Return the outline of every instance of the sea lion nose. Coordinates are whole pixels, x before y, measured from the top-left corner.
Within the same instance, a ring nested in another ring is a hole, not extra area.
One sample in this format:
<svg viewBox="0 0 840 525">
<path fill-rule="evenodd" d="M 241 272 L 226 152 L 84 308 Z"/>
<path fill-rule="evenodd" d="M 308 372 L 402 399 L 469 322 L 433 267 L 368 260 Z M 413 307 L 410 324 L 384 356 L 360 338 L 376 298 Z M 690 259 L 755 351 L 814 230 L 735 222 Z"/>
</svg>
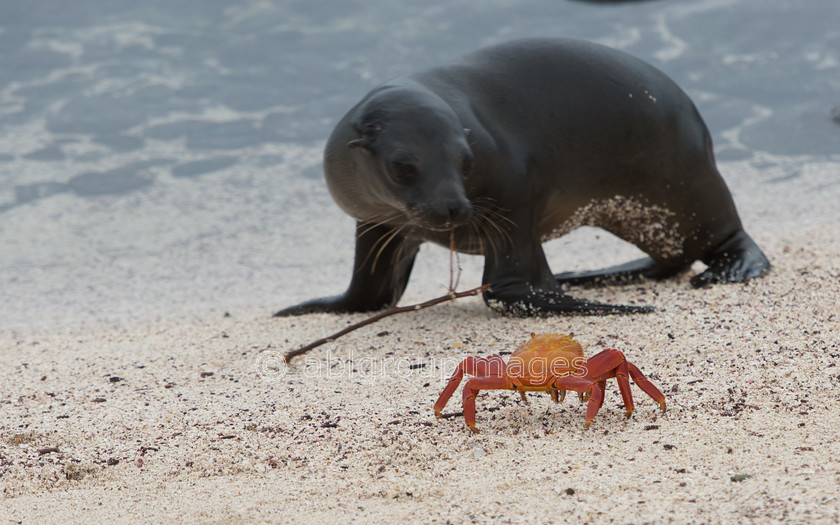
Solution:
<svg viewBox="0 0 840 525">
<path fill-rule="evenodd" d="M 455 227 L 467 224 L 471 218 L 472 214 L 472 208 L 468 200 L 464 199 L 457 199 L 449 202 L 447 206 L 448 214 L 447 227 Z"/>
</svg>

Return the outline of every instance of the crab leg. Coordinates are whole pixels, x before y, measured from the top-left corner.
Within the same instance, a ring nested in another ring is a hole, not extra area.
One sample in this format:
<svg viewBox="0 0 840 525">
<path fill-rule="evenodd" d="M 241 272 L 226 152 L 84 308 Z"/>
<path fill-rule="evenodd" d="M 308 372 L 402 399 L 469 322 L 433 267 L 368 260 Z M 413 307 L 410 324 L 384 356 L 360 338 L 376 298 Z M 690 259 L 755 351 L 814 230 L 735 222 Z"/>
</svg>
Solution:
<svg viewBox="0 0 840 525">
<path fill-rule="evenodd" d="M 598 409 L 600 410 L 600 409 L 603 405 L 604 400 L 604 396 L 606 389 L 606 380 L 602 380 L 597 383 L 600 389 L 601 394 L 601 398 L 598 405 Z"/>
<path fill-rule="evenodd" d="M 600 352 L 587 360 L 584 366 L 584 377 L 594 380 L 606 379 L 615 376 L 615 372 L 621 363 L 626 360 L 620 351 L 613 349 L 608 349 Z"/>
<path fill-rule="evenodd" d="M 615 377 L 617 380 L 619 388 L 626 410 L 626 417 L 629 418 L 634 410 L 634 404 L 629 382 L 629 364 L 624 356 L 620 351 L 613 349 L 607 349 L 589 359 L 586 363 L 586 372 L 585 377 L 598 381 L 602 390 L 605 390 L 606 380 Z"/>
<path fill-rule="evenodd" d="M 553 402 L 558 403 L 562 403 L 565 397 L 566 392 L 564 390 L 550 389 L 548 391 Z M 529 404 L 526 395 L 525 391 L 521 390 L 519 392 L 522 400 L 525 404 Z"/>
<path fill-rule="evenodd" d="M 500 355 L 493 355 L 487 358 L 470 356 L 461 361 L 434 406 L 435 416 L 440 418 L 443 409 L 460 383 L 465 373 L 474 376 L 501 376 L 506 369 L 506 365 Z"/>
<path fill-rule="evenodd" d="M 625 407 L 626 413 L 626 418 L 630 418 L 634 410 L 634 404 L 629 381 L 629 363 L 624 359 L 615 372 L 615 375 Z"/>
<path fill-rule="evenodd" d="M 559 389 L 569 390 L 585 394 L 588 398 L 588 401 L 586 413 L 585 428 L 589 427 L 600 409 L 603 402 L 603 389 L 599 382 L 585 377 L 575 376 L 564 376 L 556 380 L 552 386 Z"/>
<path fill-rule="evenodd" d="M 666 403 L 665 398 L 659 389 L 648 380 L 636 366 L 631 363 L 628 363 L 629 373 L 635 384 L 646 393 L 655 401 L 660 405 L 662 412 L 666 412 Z"/>
<path fill-rule="evenodd" d="M 465 422 L 472 432 L 478 433 L 475 423 L 476 412 L 475 403 L 476 396 L 480 390 L 513 389 L 514 385 L 506 376 L 495 376 L 475 377 L 468 380 L 463 389 L 463 399 L 462 403 Z"/>
</svg>

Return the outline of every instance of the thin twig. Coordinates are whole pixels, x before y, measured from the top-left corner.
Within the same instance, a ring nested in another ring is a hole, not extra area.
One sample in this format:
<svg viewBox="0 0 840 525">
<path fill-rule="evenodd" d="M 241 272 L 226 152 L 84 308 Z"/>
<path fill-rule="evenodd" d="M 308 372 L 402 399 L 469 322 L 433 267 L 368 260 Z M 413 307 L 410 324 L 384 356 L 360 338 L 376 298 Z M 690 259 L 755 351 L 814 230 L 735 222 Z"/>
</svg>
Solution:
<svg viewBox="0 0 840 525">
<path fill-rule="evenodd" d="M 350 332 L 378 321 L 382 319 L 396 314 L 424 309 L 445 302 L 465 297 L 475 296 L 491 289 L 489 283 L 463 292 L 456 293 L 451 291 L 446 295 L 418 304 L 399 307 L 393 307 L 365 319 L 327 337 L 315 341 L 297 349 L 288 352 L 284 354 L 284 359 L 287 364 L 295 357 L 303 354 L 317 347 L 334 340 Z"/>
<path fill-rule="evenodd" d="M 450 277 L 449 290 L 452 294 L 457 288 L 460 280 L 461 268 L 460 261 L 455 242 L 455 231 L 453 227 L 450 231 Z"/>
</svg>

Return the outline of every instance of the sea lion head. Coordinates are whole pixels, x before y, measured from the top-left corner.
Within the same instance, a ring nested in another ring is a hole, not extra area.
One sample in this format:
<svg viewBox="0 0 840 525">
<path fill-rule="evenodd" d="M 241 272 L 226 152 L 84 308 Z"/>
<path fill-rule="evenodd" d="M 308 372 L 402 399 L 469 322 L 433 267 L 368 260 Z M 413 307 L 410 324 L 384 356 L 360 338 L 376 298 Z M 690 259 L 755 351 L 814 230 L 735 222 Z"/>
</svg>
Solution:
<svg viewBox="0 0 840 525">
<path fill-rule="evenodd" d="M 435 231 L 443 231 L 469 223 L 473 211 L 465 187 L 465 179 L 473 168 L 473 154 L 468 142 L 468 133 L 451 107 L 437 95 L 420 86 L 385 86 L 373 91 L 345 117 L 331 137 L 325 156 L 325 172 L 333 197 L 343 210 L 360 221 L 398 216 L 413 226 Z"/>
</svg>

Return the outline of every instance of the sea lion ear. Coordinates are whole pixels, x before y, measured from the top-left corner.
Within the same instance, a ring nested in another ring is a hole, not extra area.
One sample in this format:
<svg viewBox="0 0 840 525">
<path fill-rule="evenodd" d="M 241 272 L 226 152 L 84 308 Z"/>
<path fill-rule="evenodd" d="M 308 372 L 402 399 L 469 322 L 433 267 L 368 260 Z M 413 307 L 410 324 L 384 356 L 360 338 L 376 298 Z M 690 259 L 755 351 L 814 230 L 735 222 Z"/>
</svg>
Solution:
<svg viewBox="0 0 840 525">
<path fill-rule="evenodd" d="M 375 134 L 382 130 L 382 125 L 378 123 L 367 125 L 359 132 L 362 134 L 362 138 L 355 139 L 348 142 L 347 145 L 350 148 L 360 147 L 367 151 L 371 151 L 370 145 Z"/>
</svg>

